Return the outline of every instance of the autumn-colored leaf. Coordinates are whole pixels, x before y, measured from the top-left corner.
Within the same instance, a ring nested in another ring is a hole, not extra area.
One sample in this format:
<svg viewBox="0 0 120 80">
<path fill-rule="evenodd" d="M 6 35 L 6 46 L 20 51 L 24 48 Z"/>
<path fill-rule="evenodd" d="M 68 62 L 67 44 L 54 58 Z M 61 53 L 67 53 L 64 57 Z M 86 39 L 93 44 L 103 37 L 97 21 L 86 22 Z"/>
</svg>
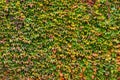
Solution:
<svg viewBox="0 0 120 80">
<path fill-rule="evenodd" d="M 58 52 L 57 51 L 57 49 L 53 48 L 52 51 L 54 53 Z"/>
<path fill-rule="evenodd" d="M 97 53 L 93 53 L 92 56 L 94 57 L 98 57 L 98 54 Z"/>
<path fill-rule="evenodd" d="M 8 1 L 10 0 L 6 0 L 6 3 L 10 2 Z"/>
<path fill-rule="evenodd" d="M 52 39 L 55 37 L 53 35 L 49 35 L 49 38 Z"/>
<path fill-rule="evenodd" d="M 64 77 L 63 73 L 60 71 L 59 76 L 60 74 L 60 80 L 65 80 Z"/>
<path fill-rule="evenodd" d="M 30 8 L 31 8 L 35 5 L 32 3 L 29 4 Z"/>
<path fill-rule="evenodd" d="M 95 4 L 96 0 L 87 0 L 87 3 L 91 6 L 93 6 Z"/>
<path fill-rule="evenodd" d="M 0 43 L 3 44 L 6 42 L 6 39 L 2 39 L 1 41 L 0 39 Z"/>
</svg>

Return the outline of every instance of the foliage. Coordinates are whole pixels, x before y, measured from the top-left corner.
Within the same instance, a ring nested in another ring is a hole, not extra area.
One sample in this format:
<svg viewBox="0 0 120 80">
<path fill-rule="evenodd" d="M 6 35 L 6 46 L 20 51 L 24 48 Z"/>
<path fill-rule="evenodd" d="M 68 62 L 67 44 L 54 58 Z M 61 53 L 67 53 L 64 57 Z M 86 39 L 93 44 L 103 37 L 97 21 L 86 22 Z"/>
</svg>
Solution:
<svg viewBox="0 0 120 80">
<path fill-rule="evenodd" d="M 118 46 L 120 42 L 120 8 L 118 0 L 98 0 L 93 4 L 79 0 L 0 0 L 0 79 L 8 79 L 17 80 L 21 79 L 23 80 L 26 78 L 33 80 L 39 79 L 42 80 L 59 80 L 57 79 L 65 80 L 63 79 L 70 80 L 116 80 L 120 76 L 118 70 L 119 64 L 116 63 L 116 58 L 120 56 L 116 54 L 119 52 Z M 91 1 L 93 0 L 88 0 Z"/>
</svg>

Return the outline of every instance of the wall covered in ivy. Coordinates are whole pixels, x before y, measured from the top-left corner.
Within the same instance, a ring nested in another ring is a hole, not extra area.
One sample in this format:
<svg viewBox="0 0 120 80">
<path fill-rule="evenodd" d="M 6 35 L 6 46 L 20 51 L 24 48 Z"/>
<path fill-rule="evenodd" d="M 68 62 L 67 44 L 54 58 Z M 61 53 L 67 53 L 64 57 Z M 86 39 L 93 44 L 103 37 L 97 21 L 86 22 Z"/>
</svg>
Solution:
<svg viewBox="0 0 120 80">
<path fill-rule="evenodd" d="M 0 0 L 0 80 L 8 80 L 6 79 L 14 80 L 117 80 L 119 78 L 120 74 L 120 43 L 120 0 Z"/>
</svg>

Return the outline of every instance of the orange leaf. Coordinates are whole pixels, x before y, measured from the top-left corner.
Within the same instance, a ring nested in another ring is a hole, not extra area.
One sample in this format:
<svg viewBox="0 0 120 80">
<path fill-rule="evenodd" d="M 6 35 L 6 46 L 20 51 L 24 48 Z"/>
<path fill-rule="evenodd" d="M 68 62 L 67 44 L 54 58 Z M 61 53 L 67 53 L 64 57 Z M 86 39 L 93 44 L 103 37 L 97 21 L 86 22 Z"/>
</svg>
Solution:
<svg viewBox="0 0 120 80">
<path fill-rule="evenodd" d="M 60 70 L 59 76 L 60 74 L 60 80 L 65 80 L 63 75 L 61 71 Z"/>
<path fill-rule="evenodd" d="M 58 51 L 56 49 L 52 49 L 52 52 L 55 53 Z"/>
<path fill-rule="evenodd" d="M 97 57 L 99 55 L 97 53 L 93 53 L 92 55 L 93 57 Z"/>
</svg>

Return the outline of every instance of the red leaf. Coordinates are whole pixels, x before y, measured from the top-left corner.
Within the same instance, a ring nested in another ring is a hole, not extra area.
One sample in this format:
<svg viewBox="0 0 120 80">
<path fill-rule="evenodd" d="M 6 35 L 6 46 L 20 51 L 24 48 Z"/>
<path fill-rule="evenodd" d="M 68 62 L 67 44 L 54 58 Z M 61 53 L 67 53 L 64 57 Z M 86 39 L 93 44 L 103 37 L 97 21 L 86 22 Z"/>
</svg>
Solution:
<svg viewBox="0 0 120 80">
<path fill-rule="evenodd" d="M 93 6 L 95 4 L 96 0 L 87 0 L 87 3 L 91 6 Z"/>
</svg>

